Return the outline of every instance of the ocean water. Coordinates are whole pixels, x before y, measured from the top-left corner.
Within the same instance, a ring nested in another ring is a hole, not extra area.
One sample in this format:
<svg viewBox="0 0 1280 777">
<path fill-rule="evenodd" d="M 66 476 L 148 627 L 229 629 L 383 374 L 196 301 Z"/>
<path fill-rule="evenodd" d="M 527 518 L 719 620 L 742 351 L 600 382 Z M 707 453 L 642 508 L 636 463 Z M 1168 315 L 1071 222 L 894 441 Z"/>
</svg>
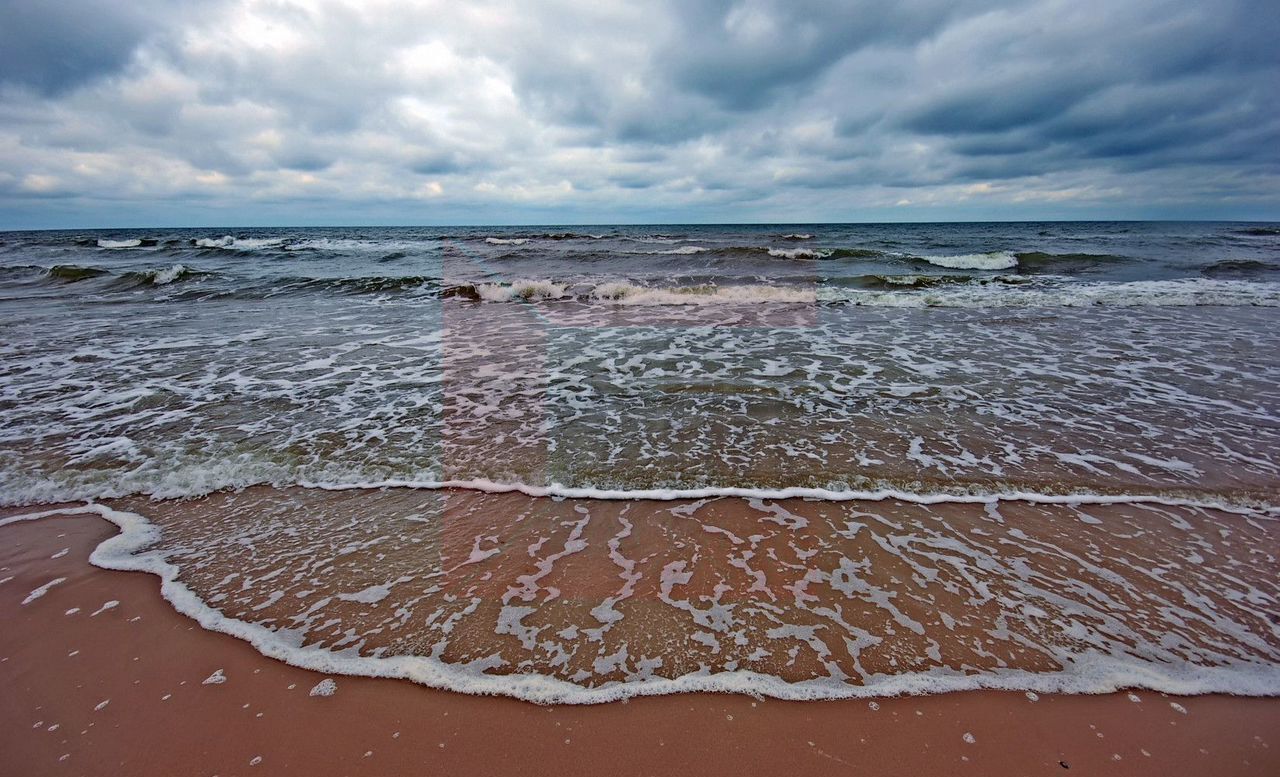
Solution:
<svg viewBox="0 0 1280 777">
<path fill-rule="evenodd" d="M 1280 229 L 1270 223 L 1050 223 L 1003 224 L 141 230 L 0 233 L 0 501 L 14 517 L 81 499 L 126 529 L 96 557 L 103 565 L 156 571 L 178 609 L 285 660 L 331 671 L 397 676 L 456 690 L 574 703 L 703 688 L 809 699 L 989 687 L 1093 692 L 1132 685 L 1179 692 L 1280 693 L 1280 542 Z"/>
</svg>

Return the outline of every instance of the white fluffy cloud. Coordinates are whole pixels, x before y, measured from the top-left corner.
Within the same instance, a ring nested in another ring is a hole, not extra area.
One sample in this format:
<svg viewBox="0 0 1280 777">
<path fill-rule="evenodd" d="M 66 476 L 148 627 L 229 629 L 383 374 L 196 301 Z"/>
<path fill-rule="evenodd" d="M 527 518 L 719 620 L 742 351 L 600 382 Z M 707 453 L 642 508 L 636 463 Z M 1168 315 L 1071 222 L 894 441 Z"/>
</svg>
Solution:
<svg viewBox="0 0 1280 777">
<path fill-rule="evenodd" d="M 1273 44 L 1280 27 L 1273 5 L 1249 0 L 1108 2 L 907 0 L 899 3 L 746 0 L 742 2 L 416 2 L 317 0 L 234 0 L 133 6 L 127 14 L 97 0 L 52 3 L 1 1 L 0 68 L 0 224 L 7 227 L 128 223 L 381 223 L 755 220 L 1130 215 L 1280 216 L 1280 72 Z"/>
</svg>

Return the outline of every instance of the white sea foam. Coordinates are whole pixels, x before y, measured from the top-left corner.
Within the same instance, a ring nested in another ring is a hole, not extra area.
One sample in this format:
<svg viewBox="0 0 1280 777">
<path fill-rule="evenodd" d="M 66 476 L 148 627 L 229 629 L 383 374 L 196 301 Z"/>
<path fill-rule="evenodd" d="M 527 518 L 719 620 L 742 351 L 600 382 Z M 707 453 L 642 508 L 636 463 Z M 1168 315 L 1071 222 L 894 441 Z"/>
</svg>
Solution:
<svg viewBox="0 0 1280 777">
<path fill-rule="evenodd" d="M 790 233 L 782 236 L 783 239 L 796 240 L 808 240 L 813 238 L 813 235 L 808 233 Z"/>
<path fill-rule="evenodd" d="M 893 500 L 925 505 L 948 504 L 997 504 L 1001 502 L 1019 502 L 1050 505 L 1096 505 L 1143 504 L 1212 509 L 1241 514 L 1280 514 L 1280 505 L 1232 504 L 1221 500 L 1184 498 L 1155 494 L 1041 493 L 1025 491 L 999 491 L 986 494 L 934 492 L 912 492 L 895 489 L 847 490 L 801 487 L 775 488 L 754 488 L 725 486 L 699 488 L 607 489 L 571 487 L 555 483 L 543 487 L 516 482 L 498 482 L 482 479 L 456 480 L 389 480 L 342 484 L 304 481 L 298 484 L 304 487 L 338 491 L 359 489 L 412 488 L 428 490 L 458 489 L 494 493 L 517 493 L 536 498 L 675 501 L 733 497 L 756 500 L 802 499 L 828 501 L 880 501 Z"/>
<path fill-rule="evenodd" d="M 566 295 L 567 285 L 545 280 L 516 280 L 506 284 L 478 284 L 475 290 L 482 300 L 489 302 L 530 301 L 550 300 L 562 298 Z"/>
<path fill-rule="evenodd" d="M 486 237 L 485 242 L 492 245 L 500 245 L 523 246 L 529 242 L 529 238 L 508 238 Z"/>
<path fill-rule="evenodd" d="M 1220 279 L 1177 279 L 1171 280 L 1100 283 L 1076 282 L 1056 285 L 1052 280 L 1034 284 L 976 283 L 956 284 L 934 289 L 897 291 L 857 290 L 823 290 L 820 298 L 825 301 L 880 307 L 1041 308 L 1106 306 L 1111 307 L 1280 306 L 1280 284 Z"/>
<path fill-rule="evenodd" d="M 594 288 L 590 293 L 590 298 L 628 305 L 669 306 L 766 303 L 783 304 L 812 304 L 817 300 L 816 289 L 799 286 L 744 285 L 688 287 L 649 287 L 623 283 L 606 283 Z"/>
<path fill-rule="evenodd" d="M 1167 665 L 1142 661 L 1126 654 L 1081 653 L 1061 672 L 997 669 L 980 673 L 960 673 L 944 668 L 868 677 L 863 685 L 852 685 L 835 678 L 788 682 L 781 678 L 749 671 L 697 672 L 674 678 L 646 677 L 589 688 L 553 677 L 529 674 L 489 675 L 466 665 L 451 665 L 433 657 L 405 655 L 370 657 L 300 647 L 286 635 L 259 624 L 233 619 L 206 604 L 178 578 L 180 569 L 154 553 L 138 553 L 158 539 L 158 530 L 144 516 L 94 504 L 19 515 L 0 520 L 1 525 L 58 514 L 97 514 L 116 524 L 122 531 L 99 545 L 90 557 L 94 565 L 108 569 L 151 572 L 161 578 L 161 594 L 181 613 L 196 620 L 203 628 L 246 640 L 265 656 L 324 674 L 400 678 L 432 687 L 465 693 L 505 695 L 538 703 L 603 703 L 632 697 L 687 692 L 734 692 L 792 700 L 861 698 L 983 689 L 1044 693 L 1106 693 L 1128 688 L 1143 688 L 1180 695 L 1226 693 L 1248 696 L 1280 695 L 1280 666 L 1255 664 L 1236 666 Z"/>
<path fill-rule="evenodd" d="M 1260 502 L 1256 497 L 1232 498 L 1215 497 L 1197 498 L 1142 492 L 1100 493 L 1078 490 L 1063 494 L 1001 489 L 987 491 L 905 490 L 894 488 L 848 489 L 798 486 L 774 488 L 715 485 L 693 488 L 604 488 L 571 486 L 559 483 L 541 484 L 481 478 L 442 479 L 405 477 L 373 479 L 361 476 L 358 468 L 332 470 L 330 478 L 316 479 L 301 471 L 243 459 L 221 461 L 221 468 L 198 464 L 165 472 L 160 478 L 121 477 L 118 481 L 97 482 L 80 487 L 40 481 L 9 489 L 0 498 L 0 504 L 16 506 L 83 500 L 118 498 L 142 493 L 154 499 L 177 499 L 203 496 L 217 491 L 262 485 L 280 488 L 295 486 L 336 491 L 365 489 L 406 488 L 425 490 L 465 490 L 496 494 L 517 493 L 532 497 L 604 500 L 647 500 L 670 501 L 735 497 L 758 500 L 799 499 L 840 502 L 897 500 L 917 504 L 997 504 L 1001 502 L 1023 502 L 1035 504 L 1090 505 L 1141 504 L 1202 508 L 1265 517 L 1280 517 L 1280 502 Z"/>
<path fill-rule="evenodd" d="M 309 693 L 310 696 L 327 697 L 334 695 L 337 690 L 337 682 L 330 678 L 325 678 L 312 688 Z"/>
<path fill-rule="evenodd" d="M 230 235 L 226 235 L 220 238 L 200 238 L 195 240 L 194 243 L 197 247 L 208 248 L 229 248 L 233 246 L 236 241 L 234 237 Z"/>
<path fill-rule="evenodd" d="M 684 246 L 667 250 L 652 252 L 656 254 L 671 255 L 690 255 L 705 252 L 711 250 L 707 248 L 699 246 Z"/>
<path fill-rule="evenodd" d="M 92 613 L 89 617 L 93 617 L 117 607 L 121 603 L 117 600 L 110 600 L 103 603 L 102 606 Z"/>
<path fill-rule="evenodd" d="M 609 281 L 593 287 L 579 299 L 606 301 L 621 304 L 659 306 L 769 304 L 842 304 L 873 307 L 1037 308 L 1106 306 L 1111 307 L 1280 306 L 1280 283 L 1202 278 L 1128 282 L 1060 283 L 1051 278 L 1030 280 L 1021 276 L 1001 276 L 998 282 L 970 281 L 923 289 L 916 287 L 922 275 L 886 277 L 886 282 L 903 289 L 865 289 L 820 285 L 769 285 L 761 284 L 711 285 L 692 287 L 653 287 L 626 281 Z M 476 290 L 483 301 L 492 302 L 561 300 L 568 295 L 569 284 L 553 280 L 527 280 L 477 285 Z"/>
<path fill-rule="evenodd" d="M 216 685 L 225 683 L 228 679 L 225 675 L 223 669 L 219 668 L 202 681 L 202 685 Z"/>
<path fill-rule="evenodd" d="M 197 247 L 208 248 L 219 248 L 251 251 L 264 248 L 272 248 L 283 247 L 286 243 L 286 238 L 237 238 L 230 235 L 225 235 L 219 238 L 203 238 L 197 239 L 193 242 Z"/>
<path fill-rule="evenodd" d="M 97 239 L 97 246 L 101 248 L 114 249 L 119 249 L 140 247 L 143 242 L 139 239 L 113 240 L 105 239 Z"/>
<path fill-rule="evenodd" d="M 166 285 L 180 278 L 188 271 L 184 265 L 178 264 L 169 267 L 153 271 L 151 275 L 153 283 L 157 285 Z"/>
<path fill-rule="evenodd" d="M 54 587 L 66 581 L 66 577 L 58 577 L 31 591 L 21 602 L 23 606 L 27 605 L 37 600 L 45 595 L 50 590 Z"/>
<path fill-rule="evenodd" d="M 284 249 L 290 251 L 318 251 L 384 255 L 394 252 L 419 252 L 438 249 L 442 242 L 436 239 L 400 239 L 396 240 L 320 237 L 292 239 L 283 244 Z"/>
<path fill-rule="evenodd" d="M 444 330 L 362 332 L 334 350 L 261 344 L 260 336 L 211 349 L 218 339 L 179 329 L 84 342 L 68 333 L 65 348 L 9 360 L 10 389 L 33 399 L 14 405 L 3 434 L 11 447 L 24 440 L 47 440 L 29 454 L 0 457 L 0 503 L 26 504 L 124 496 L 187 497 L 256 485 L 472 479 L 609 488 L 808 486 L 838 491 L 886 486 L 921 492 L 971 488 L 1045 490 L 1036 484 L 1054 482 L 1063 490 L 1174 495 L 1242 502 L 1265 495 L 1279 473 L 1271 421 L 1276 376 L 1266 310 L 1195 311 L 1168 318 L 1092 309 L 1085 315 L 1021 313 L 988 326 L 986 314 L 893 317 L 832 309 L 794 331 L 769 328 L 744 338 L 723 327 L 679 339 L 648 329 L 602 330 L 601 317 L 645 323 L 666 313 L 625 307 L 627 294 L 644 303 L 716 301 L 724 287 L 686 294 L 622 284 L 596 291 L 623 302 L 556 303 L 554 320 L 592 332 L 561 341 L 546 362 L 542 343 L 485 325 L 524 313 L 474 308 L 462 331 L 486 336 L 452 338 L 450 354 L 466 367 L 443 383 L 439 346 Z M 666 411 L 675 422 L 700 417 L 723 417 L 723 443 L 776 475 L 740 476 L 710 451 L 691 456 L 652 421 Z M 547 480 L 538 457 L 558 445 L 589 450 L 612 465 L 598 469 L 571 464 Z M 957 422 L 937 431 L 895 424 L 860 433 L 885 412 L 949 413 Z M 221 420 L 226 396 L 239 396 L 235 421 L 264 443 L 242 448 Z M 929 333 L 939 320 L 973 347 L 959 355 Z M 1224 337 L 1261 324 L 1238 356 L 1217 351 Z M 575 408 L 573 424 L 544 423 L 548 408 Z M 207 354 L 208 367 L 188 372 L 180 362 L 190 353 Z M 1074 429 L 1073 434 L 1026 436 L 1028 426 Z M 721 316 L 715 308 L 683 311 L 693 320 Z M 429 447 L 443 436 L 451 454 L 445 458 Z M 766 401 L 770 425 L 750 420 Z M 1128 355 L 1114 370 L 1105 360 L 1118 351 Z M 1046 380 L 1061 388 L 1049 395 L 1037 390 Z M 1131 393 L 1134 382 L 1155 393 Z M 900 364 L 905 375 L 879 369 Z M 860 452 L 828 456 L 829 448 Z M 447 413 L 449 425 L 431 425 Z"/>
<path fill-rule="evenodd" d="M 272 248 L 284 246 L 287 241 L 283 238 L 238 238 L 233 241 L 233 246 L 238 249 L 245 250 L 254 250 L 264 248 Z"/>
<path fill-rule="evenodd" d="M 369 604 L 375 604 L 386 598 L 390 593 L 388 585 L 373 585 L 354 593 L 341 593 L 337 594 L 337 598 L 341 600 Z"/>
<path fill-rule="evenodd" d="M 768 250 L 768 255 L 778 258 L 793 259 L 823 259 L 831 256 L 833 252 L 828 249 L 816 249 L 802 248 L 788 249 L 772 248 Z"/>
<path fill-rule="evenodd" d="M 673 244 L 681 241 L 664 236 L 655 235 L 651 236 L 641 236 L 637 237 L 627 236 L 623 236 L 620 240 L 632 242 L 659 244 Z"/>
<path fill-rule="evenodd" d="M 1011 252 L 1003 251 L 978 254 L 921 256 L 917 257 L 937 266 L 954 269 L 1000 270 L 1016 267 L 1019 261 Z"/>
</svg>

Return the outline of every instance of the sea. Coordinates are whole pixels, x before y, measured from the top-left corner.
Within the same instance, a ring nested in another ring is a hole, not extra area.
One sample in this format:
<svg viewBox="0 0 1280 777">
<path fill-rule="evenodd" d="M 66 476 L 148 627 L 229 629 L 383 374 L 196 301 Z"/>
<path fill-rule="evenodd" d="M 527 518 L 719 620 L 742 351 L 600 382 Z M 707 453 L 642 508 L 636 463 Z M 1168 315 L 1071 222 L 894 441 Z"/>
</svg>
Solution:
<svg viewBox="0 0 1280 777">
<path fill-rule="evenodd" d="M 804 700 L 984 689 L 1089 693 L 1141 687 L 1172 693 L 1280 694 L 1280 227 L 1272 223 L 1023 222 L 1003 223 L 80 230 L 0 233 L 0 524 L 68 510 L 101 515 L 121 528 L 94 553 L 94 564 L 156 573 L 169 602 L 207 628 L 238 636 L 272 657 L 329 673 L 397 677 L 437 688 L 552 703 L 593 703 L 684 691 L 722 691 Z"/>
</svg>

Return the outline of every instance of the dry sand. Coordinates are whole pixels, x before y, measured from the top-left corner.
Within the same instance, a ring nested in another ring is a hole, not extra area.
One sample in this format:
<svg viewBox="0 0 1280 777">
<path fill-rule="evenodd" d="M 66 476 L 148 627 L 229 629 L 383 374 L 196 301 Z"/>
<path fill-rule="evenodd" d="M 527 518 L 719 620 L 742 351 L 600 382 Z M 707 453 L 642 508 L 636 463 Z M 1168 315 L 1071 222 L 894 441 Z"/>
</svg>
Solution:
<svg viewBox="0 0 1280 777">
<path fill-rule="evenodd" d="M 667 696 L 599 706 L 543 707 L 503 698 L 468 697 L 390 680 L 338 677 L 333 695 L 311 695 L 327 677 L 264 658 L 238 639 L 204 631 L 164 603 L 153 576 L 101 570 L 88 565 L 88 554 L 116 528 L 97 517 L 51 518 L 0 528 L 0 775 L 179 775 L 294 774 L 311 775 L 732 774 L 1021 775 L 1025 774 L 1208 775 L 1280 775 L 1280 700 L 1215 696 L 1180 698 L 1144 691 L 1103 696 L 1059 696 L 980 692 L 860 701 L 798 703 L 720 695 Z M 40 597 L 31 593 L 61 577 Z"/>
</svg>

